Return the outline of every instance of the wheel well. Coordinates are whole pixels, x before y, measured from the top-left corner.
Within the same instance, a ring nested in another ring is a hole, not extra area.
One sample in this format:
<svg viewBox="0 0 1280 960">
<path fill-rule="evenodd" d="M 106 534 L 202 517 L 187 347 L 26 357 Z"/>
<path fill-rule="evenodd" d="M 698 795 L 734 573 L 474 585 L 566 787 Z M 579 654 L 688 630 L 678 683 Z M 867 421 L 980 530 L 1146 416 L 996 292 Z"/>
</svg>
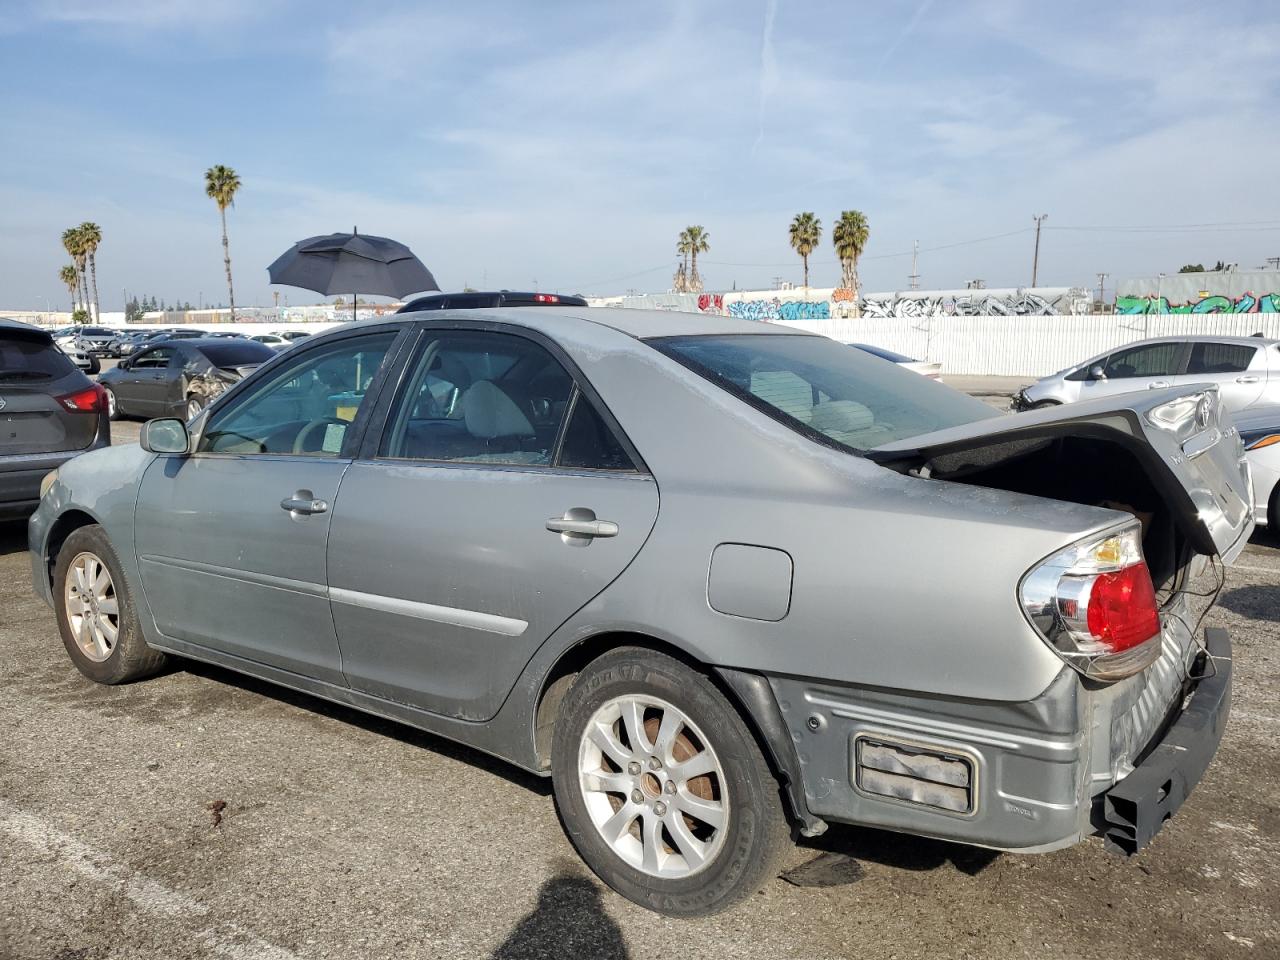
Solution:
<svg viewBox="0 0 1280 960">
<path fill-rule="evenodd" d="M 58 517 L 51 529 L 46 544 L 47 551 L 45 558 L 47 576 L 52 583 L 53 570 L 58 554 L 66 540 L 74 531 L 85 526 L 96 524 L 96 519 L 81 510 L 69 510 Z"/>
</svg>

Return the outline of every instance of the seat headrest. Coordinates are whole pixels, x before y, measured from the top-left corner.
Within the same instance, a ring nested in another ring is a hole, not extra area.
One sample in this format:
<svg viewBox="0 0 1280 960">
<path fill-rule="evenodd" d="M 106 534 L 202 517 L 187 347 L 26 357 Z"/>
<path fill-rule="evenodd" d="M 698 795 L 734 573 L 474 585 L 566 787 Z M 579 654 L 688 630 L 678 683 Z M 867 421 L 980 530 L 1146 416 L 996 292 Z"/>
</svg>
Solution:
<svg viewBox="0 0 1280 960">
<path fill-rule="evenodd" d="M 535 437 L 535 431 L 529 420 L 516 404 L 500 387 L 487 380 L 479 380 L 467 390 L 464 399 L 464 419 L 467 430 L 475 437 L 489 440 L 501 437 Z"/>
</svg>

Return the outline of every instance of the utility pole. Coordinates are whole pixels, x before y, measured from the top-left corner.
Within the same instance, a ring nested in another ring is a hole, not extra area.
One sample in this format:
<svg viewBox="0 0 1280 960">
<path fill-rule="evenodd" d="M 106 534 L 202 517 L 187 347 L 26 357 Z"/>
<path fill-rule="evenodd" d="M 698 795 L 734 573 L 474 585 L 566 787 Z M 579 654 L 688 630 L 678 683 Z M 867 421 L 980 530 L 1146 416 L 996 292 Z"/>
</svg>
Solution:
<svg viewBox="0 0 1280 960">
<path fill-rule="evenodd" d="M 1104 288 L 1105 279 L 1109 277 L 1109 274 L 1104 272 L 1099 272 L 1097 275 L 1099 283 L 1098 292 L 1098 301 L 1101 308 L 1104 303 L 1105 299 L 1104 293 L 1105 287 Z"/>
<path fill-rule="evenodd" d="M 1035 243 L 1033 261 L 1033 270 L 1031 282 L 1031 288 L 1037 287 L 1038 265 L 1038 258 L 1040 243 L 1041 228 L 1043 220 L 1048 218 L 1046 213 L 1041 215 L 1033 216 L 1036 226 Z"/>
<path fill-rule="evenodd" d="M 1280 257 L 1266 257 L 1266 262 L 1271 268 L 1276 269 L 1280 269 Z"/>
<path fill-rule="evenodd" d="M 779 276 L 772 277 L 772 287 L 775 291 L 781 289 L 782 280 L 783 278 Z"/>
<path fill-rule="evenodd" d="M 919 243 L 916 239 L 913 243 L 913 254 L 912 271 L 909 277 L 910 287 L 913 290 L 918 289 L 919 274 L 918 273 L 918 255 Z"/>
</svg>

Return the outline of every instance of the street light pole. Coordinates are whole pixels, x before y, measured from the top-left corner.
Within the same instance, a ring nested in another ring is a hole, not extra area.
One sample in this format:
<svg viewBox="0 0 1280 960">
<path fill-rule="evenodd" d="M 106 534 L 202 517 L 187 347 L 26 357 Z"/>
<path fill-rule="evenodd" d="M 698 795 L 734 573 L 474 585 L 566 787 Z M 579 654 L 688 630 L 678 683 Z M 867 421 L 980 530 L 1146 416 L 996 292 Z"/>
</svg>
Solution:
<svg viewBox="0 0 1280 960">
<path fill-rule="evenodd" d="M 1043 220 L 1047 219 L 1047 214 L 1033 216 L 1036 226 L 1035 242 L 1033 260 L 1033 270 L 1031 282 L 1031 288 L 1037 287 L 1038 267 L 1038 258 L 1040 243 L 1041 228 Z"/>
</svg>

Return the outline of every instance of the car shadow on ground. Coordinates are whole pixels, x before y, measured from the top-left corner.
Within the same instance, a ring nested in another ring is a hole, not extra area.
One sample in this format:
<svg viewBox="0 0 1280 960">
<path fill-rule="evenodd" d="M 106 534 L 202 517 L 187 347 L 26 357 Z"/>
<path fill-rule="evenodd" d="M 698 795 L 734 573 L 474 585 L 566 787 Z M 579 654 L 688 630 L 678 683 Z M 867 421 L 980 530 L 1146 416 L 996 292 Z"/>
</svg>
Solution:
<svg viewBox="0 0 1280 960">
<path fill-rule="evenodd" d="M 605 960 L 626 960 L 630 955 L 620 928 L 604 911 L 599 886 L 591 880 L 566 869 L 542 885 L 536 907 L 516 925 L 509 936 L 490 954 L 490 960 L 532 960 L 536 958 L 578 957 Z"/>
<path fill-rule="evenodd" d="M 4 556 L 27 551 L 27 528 L 25 519 L 0 521 L 0 556 Z"/>
<path fill-rule="evenodd" d="M 1273 585 L 1247 585 L 1223 591 L 1218 600 L 1221 606 L 1233 613 L 1254 620 L 1273 620 L 1280 609 L 1280 587 Z"/>
<path fill-rule="evenodd" d="M 424 749 L 486 771 L 543 796 L 551 795 L 550 781 L 471 747 L 392 720 L 382 718 L 353 708 L 217 666 L 183 658 L 175 658 L 173 670 L 179 671 L 295 707 L 417 748 Z"/>
<path fill-rule="evenodd" d="M 816 838 L 803 838 L 798 842 L 802 848 L 814 850 L 819 856 L 784 875 L 785 880 L 799 886 L 831 886 L 854 882 L 862 877 L 859 862 L 869 862 L 892 868 L 916 872 L 937 870 L 948 865 L 969 876 L 977 876 L 1000 856 L 1000 852 L 923 837 L 843 824 L 831 824 L 827 832 Z"/>
</svg>

